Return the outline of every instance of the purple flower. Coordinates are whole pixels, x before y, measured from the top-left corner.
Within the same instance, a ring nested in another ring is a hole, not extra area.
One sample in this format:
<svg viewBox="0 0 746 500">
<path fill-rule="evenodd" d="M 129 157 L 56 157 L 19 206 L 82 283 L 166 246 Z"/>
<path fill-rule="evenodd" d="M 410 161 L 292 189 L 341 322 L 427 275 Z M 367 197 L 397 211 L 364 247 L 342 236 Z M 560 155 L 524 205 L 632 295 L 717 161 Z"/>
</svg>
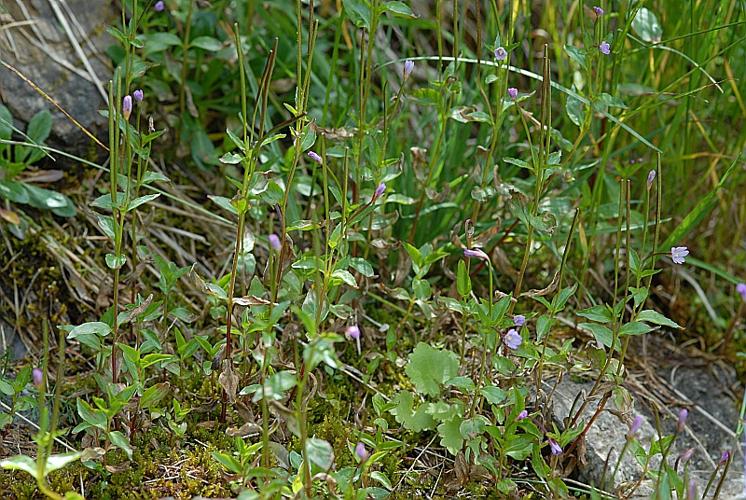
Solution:
<svg viewBox="0 0 746 500">
<path fill-rule="evenodd" d="M 627 436 L 628 439 L 632 439 L 639 431 L 642 425 L 643 421 L 643 416 L 637 415 L 633 420 L 629 427 L 629 430 Z"/>
<path fill-rule="evenodd" d="M 679 412 L 678 414 L 677 425 L 676 429 L 678 433 L 682 432 L 684 430 L 688 416 L 689 412 L 686 408 L 682 408 Z"/>
<path fill-rule="evenodd" d="M 601 53 L 605 55 L 609 55 L 611 51 L 611 48 L 609 43 L 605 41 L 603 41 L 598 47 Z"/>
<path fill-rule="evenodd" d="M 736 287 L 736 292 L 740 294 L 743 300 L 746 301 L 746 283 L 739 283 Z"/>
<path fill-rule="evenodd" d="M 404 80 L 408 79 L 412 72 L 414 68 L 414 61 L 410 59 L 409 59 L 405 61 L 404 65 L 403 76 Z"/>
<path fill-rule="evenodd" d="M 161 12 L 165 9 L 165 5 L 163 1 L 161 0 L 160 0 L 156 2 L 153 7 L 156 12 Z"/>
<path fill-rule="evenodd" d="M 697 483 L 696 481 L 693 477 L 689 482 L 688 486 L 686 499 L 689 500 L 695 500 L 698 498 L 697 493 Z"/>
<path fill-rule="evenodd" d="M 476 248 L 478 249 L 464 249 L 464 256 L 468 258 L 477 258 L 489 261 L 489 257 L 483 250 Z"/>
<path fill-rule="evenodd" d="M 563 453 L 563 451 L 561 447 L 554 439 L 550 438 L 549 439 L 549 443 L 552 455 L 559 455 Z"/>
<path fill-rule="evenodd" d="M 514 100 L 518 97 L 518 89 L 513 87 L 511 87 L 507 89 L 507 92 L 510 98 Z"/>
<path fill-rule="evenodd" d="M 522 343 L 522 339 L 519 333 L 514 329 L 510 329 L 504 336 L 503 340 L 506 346 L 512 350 L 516 350 Z"/>
<path fill-rule="evenodd" d="M 722 452 L 721 457 L 719 463 L 719 465 L 723 465 L 727 463 L 730 458 L 730 451 L 726 450 Z"/>
<path fill-rule="evenodd" d="M 374 200 L 381 196 L 385 191 L 386 189 L 386 184 L 382 182 L 381 182 L 377 187 L 374 193 L 373 198 Z"/>
<path fill-rule="evenodd" d="M 362 442 L 358 442 L 355 448 L 355 453 L 356 455 L 360 460 L 362 462 L 366 461 L 370 455 L 365 446 Z"/>
<path fill-rule="evenodd" d="M 273 233 L 268 236 L 268 240 L 271 247 L 273 249 L 279 252 L 282 246 L 279 237 L 275 234 Z"/>
<path fill-rule="evenodd" d="M 39 368 L 34 368 L 32 371 L 32 375 L 33 383 L 37 388 L 41 389 L 43 382 L 43 373 L 41 369 Z"/>
<path fill-rule="evenodd" d="M 514 315 L 513 318 L 514 325 L 518 327 L 523 326 L 525 322 L 525 316 L 523 315 Z"/>
<path fill-rule="evenodd" d="M 322 159 L 317 153 L 313 151 L 309 151 L 307 154 L 309 158 L 310 158 L 314 161 L 320 164 L 322 163 Z"/>
<path fill-rule="evenodd" d="M 649 171 L 647 178 L 647 190 L 651 189 L 652 186 L 657 174 L 655 169 Z"/>
<path fill-rule="evenodd" d="M 138 102 L 142 102 L 144 98 L 144 93 L 142 89 L 138 89 L 133 92 L 134 99 Z"/>
<path fill-rule="evenodd" d="M 132 110 L 132 104 L 133 106 L 132 98 L 130 95 L 126 95 L 123 99 L 122 106 L 122 113 L 125 120 L 128 120 L 131 114 Z"/>
<path fill-rule="evenodd" d="M 689 250 L 685 245 L 680 247 L 671 247 L 671 257 L 674 263 L 679 264 L 684 264 L 687 256 L 689 255 Z"/>
<path fill-rule="evenodd" d="M 502 47 L 497 47 L 494 52 L 494 56 L 498 61 L 502 61 L 506 60 L 508 56 L 508 52 L 505 48 L 501 46 Z"/>
<path fill-rule="evenodd" d="M 694 452 L 694 448 L 689 448 L 685 450 L 679 455 L 679 459 L 682 465 L 688 462 L 691 458 Z"/>
<path fill-rule="evenodd" d="M 518 421 L 522 420 L 526 418 L 527 418 L 528 414 L 527 410 L 523 409 L 518 415 L 516 419 Z"/>
<path fill-rule="evenodd" d="M 356 325 L 351 325 L 346 328 L 345 332 L 346 336 L 352 339 L 357 340 L 360 338 L 360 330 L 358 326 Z"/>
<path fill-rule="evenodd" d="M 594 13 L 598 16 L 600 17 L 601 16 L 604 14 L 604 10 L 600 7 L 598 6 L 594 6 L 593 9 Z"/>
</svg>

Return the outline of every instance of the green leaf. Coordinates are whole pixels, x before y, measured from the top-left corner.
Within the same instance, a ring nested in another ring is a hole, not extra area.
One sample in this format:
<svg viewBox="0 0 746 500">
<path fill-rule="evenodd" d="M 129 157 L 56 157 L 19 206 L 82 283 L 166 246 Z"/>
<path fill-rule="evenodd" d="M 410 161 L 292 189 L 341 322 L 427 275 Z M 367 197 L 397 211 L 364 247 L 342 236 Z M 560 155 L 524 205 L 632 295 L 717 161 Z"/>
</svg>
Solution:
<svg viewBox="0 0 746 500">
<path fill-rule="evenodd" d="M 217 51 L 221 49 L 223 45 L 220 41 L 212 37 L 206 36 L 200 36 L 191 41 L 190 46 L 195 47 L 209 51 Z"/>
<path fill-rule="evenodd" d="M 326 440 L 315 438 L 311 438 L 307 440 L 306 447 L 309 461 L 324 470 L 328 470 L 332 467 L 334 458 L 334 453 L 331 445 Z"/>
<path fill-rule="evenodd" d="M 452 455 L 456 455 L 462 449 L 464 440 L 461 434 L 460 429 L 463 420 L 460 416 L 456 415 L 450 420 L 442 423 L 437 427 L 438 433 L 441 437 L 440 444 L 446 448 Z"/>
<path fill-rule="evenodd" d="M 81 457 L 82 453 L 78 452 L 67 452 L 69 453 L 58 454 L 49 456 L 46 461 L 45 471 L 45 475 L 60 469 L 73 462 L 77 460 Z"/>
<path fill-rule="evenodd" d="M 409 356 L 409 362 L 405 369 L 406 374 L 412 381 L 419 393 L 431 396 L 439 396 L 442 385 L 450 379 L 458 375 L 459 362 L 456 354 L 446 350 L 438 350 L 424 343 L 420 342 Z"/>
<path fill-rule="evenodd" d="M 461 259 L 458 261 L 457 274 L 457 290 L 460 296 L 464 297 L 468 296 L 471 291 L 472 287 L 470 277 L 466 268 L 465 260 Z"/>
<path fill-rule="evenodd" d="M 32 458 L 25 455 L 17 455 L 1 461 L 0 462 L 0 468 L 11 470 L 22 470 L 37 478 L 37 467 L 36 463 Z"/>
<path fill-rule="evenodd" d="M 537 320 L 536 333 L 537 331 L 537 341 L 541 341 L 549 332 L 554 322 L 552 318 L 546 315 L 541 315 Z"/>
<path fill-rule="evenodd" d="M 349 19 L 358 27 L 370 28 L 371 9 L 368 0 L 343 0 L 344 12 Z"/>
<path fill-rule="evenodd" d="M 647 8 L 644 7 L 639 9 L 631 25 L 632 29 L 645 41 L 649 43 L 657 43 L 661 41 L 663 30 L 655 14 Z"/>
<path fill-rule="evenodd" d="M 412 11 L 410 7 L 406 3 L 399 1 L 389 1 L 384 4 L 384 9 L 389 12 L 397 16 L 402 17 L 413 18 L 413 19 L 417 17 Z"/>
<path fill-rule="evenodd" d="M 107 253 L 105 256 L 105 260 L 108 267 L 113 270 L 120 269 L 126 262 L 126 256 L 122 254 L 118 255 L 115 255 L 111 253 Z"/>
<path fill-rule="evenodd" d="M 35 114 L 30 121 L 27 127 L 26 133 L 32 143 L 42 144 L 48 137 L 50 133 L 52 125 L 52 114 L 47 110 L 42 110 Z"/>
<path fill-rule="evenodd" d="M 375 275 L 374 270 L 372 266 L 368 261 L 363 258 L 358 257 L 350 258 L 350 266 L 365 277 L 371 277 Z"/>
<path fill-rule="evenodd" d="M 623 325 L 620 330 L 619 333 L 620 336 L 625 335 L 641 335 L 649 332 L 653 329 L 651 327 L 643 323 L 634 321 L 636 322 L 630 322 Z"/>
<path fill-rule="evenodd" d="M 89 322 L 74 327 L 69 331 L 67 338 L 69 339 L 73 339 L 80 335 L 91 334 L 95 334 L 99 336 L 106 336 L 112 331 L 108 324 L 101 322 Z"/>
<path fill-rule="evenodd" d="M 128 212 L 133 210 L 142 205 L 156 199 L 160 196 L 160 193 L 154 193 L 156 194 L 145 195 L 137 198 L 131 201 L 128 206 L 126 211 Z"/>
<path fill-rule="evenodd" d="M 144 392 L 139 402 L 140 407 L 144 409 L 153 407 L 155 405 L 167 395 L 170 389 L 170 385 L 167 381 L 162 383 L 159 383 L 147 388 Z"/>
<path fill-rule="evenodd" d="M 124 451 L 127 455 L 130 461 L 132 459 L 133 451 L 128 438 L 123 434 L 119 431 L 113 431 L 108 433 L 109 440 L 116 446 Z"/>
<path fill-rule="evenodd" d="M 13 121 L 12 116 L 8 108 L 1 104 L 0 105 L 0 139 L 9 140 L 12 135 Z"/>
<path fill-rule="evenodd" d="M 598 305 L 579 311 L 576 314 L 587 319 L 605 324 L 611 322 L 613 319 L 610 312 L 606 306 L 602 305 Z"/>
<path fill-rule="evenodd" d="M 506 400 L 507 396 L 506 392 L 502 389 L 498 387 L 494 386 L 487 386 L 482 388 L 480 392 L 491 405 L 497 405 L 501 403 Z"/>
<path fill-rule="evenodd" d="M 655 310 L 642 310 L 637 316 L 636 320 L 639 321 L 665 326 L 680 329 L 684 328 Z"/>
<path fill-rule="evenodd" d="M 607 327 L 603 325 L 596 323 L 581 323 L 577 326 L 581 329 L 584 329 L 588 331 L 593 335 L 595 339 L 606 347 L 610 347 L 613 339 L 613 332 Z M 617 348 L 619 343 L 617 338 L 617 345 L 614 347 Z"/>
<path fill-rule="evenodd" d="M 241 467 L 234 457 L 226 453 L 217 452 L 213 452 L 212 455 L 213 459 L 214 459 L 229 471 L 236 474 L 240 474 L 242 471 Z"/>
<path fill-rule="evenodd" d="M 77 402 L 77 411 L 79 415 L 86 423 L 101 430 L 106 430 L 107 424 L 107 419 L 105 414 L 102 410 L 94 409 L 86 402 L 78 397 Z"/>
<path fill-rule="evenodd" d="M 358 287 L 357 283 L 354 277 L 350 272 L 346 270 L 338 269 L 332 273 L 331 277 L 337 279 L 351 287 L 356 288 Z"/>
<path fill-rule="evenodd" d="M 390 409 L 390 413 L 394 415 L 397 422 L 401 424 L 407 429 L 415 432 L 419 432 L 426 429 L 431 429 L 435 423 L 433 418 L 428 412 L 428 405 L 424 404 L 420 405 L 415 412 L 413 407 L 414 403 L 414 398 L 412 393 L 408 391 L 402 391 L 395 397 L 394 402 L 396 406 Z"/>
</svg>

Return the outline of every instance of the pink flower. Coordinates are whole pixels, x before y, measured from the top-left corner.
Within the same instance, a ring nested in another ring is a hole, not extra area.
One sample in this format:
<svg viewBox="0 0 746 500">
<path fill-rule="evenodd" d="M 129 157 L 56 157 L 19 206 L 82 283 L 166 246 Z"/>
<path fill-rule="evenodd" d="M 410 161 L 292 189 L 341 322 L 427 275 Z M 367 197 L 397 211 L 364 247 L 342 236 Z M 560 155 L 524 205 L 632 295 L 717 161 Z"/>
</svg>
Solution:
<svg viewBox="0 0 746 500">
<path fill-rule="evenodd" d="M 504 336 L 503 340 L 506 346 L 512 350 L 516 350 L 522 344 L 522 339 L 519 333 L 514 329 L 510 329 Z"/>
<path fill-rule="evenodd" d="M 128 120 L 131 114 L 133 104 L 131 95 L 127 95 L 123 98 L 122 105 L 122 113 L 125 120 Z"/>
<path fill-rule="evenodd" d="M 362 442 L 358 442 L 355 448 L 355 453 L 356 455 L 360 460 L 362 462 L 366 461 L 369 457 L 369 455 L 370 455 L 365 446 Z"/>
<path fill-rule="evenodd" d="M 38 368 L 34 368 L 32 371 L 32 377 L 34 385 L 38 388 L 41 389 L 43 382 L 43 374 L 42 370 Z"/>
<path fill-rule="evenodd" d="M 356 325 L 351 325 L 346 328 L 345 333 L 347 337 L 352 339 L 357 341 L 360 337 L 360 330 L 358 326 Z"/>
<path fill-rule="evenodd" d="M 680 247 L 671 247 L 671 257 L 674 263 L 679 264 L 684 264 L 687 256 L 689 255 L 689 250 L 685 245 Z"/>
<path fill-rule="evenodd" d="M 485 252 L 480 249 L 476 248 L 477 249 L 464 249 L 463 253 L 465 257 L 470 258 L 478 258 L 484 260 L 489 261 L 489 257 Z"/>
<path fill-rule="evenodd" d="M 687 409 L 683 408 L 678 413 L 677 425 L 676 429 L 679 433 L 683 431 L 685 427 L 689 412 Z"/>
<path fill-rule="evenodd" d="M 559 455 L 563 453 L 563 451 L 561 447 L 554 439 L 550 438 L 549 439 L 549 443 L 552 455 Z"/>
<path fill-rule="evenodd" d="M 643 421 L 643 416 L 637 415 L 629 427 L 629 430 L 627 434 L 627 439 L 632 439 L 639 431 L 642 425 Z"/>
<path fill-rule="evenodd" d="M 309 151 L 307 154 L 309 158 L 310 158 L 314 161 L 320 164 L 322 163 L 322 159 L 317 153 L 313 151 Z"/>
<path fill-rule="evenodd" d="M 270 245 L 273 250 L 279 251 L 281 248 L 281 243 L 279 237 L 275 234 L 273 233 L 268 236 L 268 240 Z"/>
<path fill-rule="evenodd" d="M 408 79 L 412 72 L 414 68 L 414 61 L 407 59 L 404 64 L 403 76 L 404 80 Z"/>
</svg>

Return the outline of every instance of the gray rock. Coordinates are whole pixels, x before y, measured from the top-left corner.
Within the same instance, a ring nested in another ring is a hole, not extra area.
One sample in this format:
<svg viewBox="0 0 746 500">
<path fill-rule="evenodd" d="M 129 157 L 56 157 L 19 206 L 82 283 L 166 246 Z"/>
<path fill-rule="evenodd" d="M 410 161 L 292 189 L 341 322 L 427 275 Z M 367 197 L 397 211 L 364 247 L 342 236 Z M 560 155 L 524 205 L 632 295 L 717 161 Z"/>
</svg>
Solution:
<svg viewBox="0 0 746 500">
<path fill-rule="evenodd" d="M 685 432 L 679 434 L 668 456 L 670 465 L 687 449 L 693 448 L 694 452 L 688 464 L 688 477 L 696 482 L 697 498 L 701 498 L 714 468 L 724 450 L 730 450 L 734 457 L 720 493 L 722 499 L 740 498 L 744 493 L 743 454 L 732 433 L 738 422 L 738 413 L 735 402 L 725 391 L 733 374 L 721 373 L 713 374 L 699 368 L 682 368 L 660 373 L 661 377 L 670 380 L 670 386 L 682 400 L 692 402 Z M 605 480 L 608 489 L 621 494 L 640 481 L 631 498 L 649 498 L 655 488 L 655 481 L 641 477 L 643 470 L 629 451 L 622 458 L 616 476 L 612 477 L 619 455 L 625 444 L 630 422 L 634 415 L 639 414 L 645 418 L 636 439 L 646 451 L 659 434 L 654 427 L 655 420 L 651 412 L 640 405 L 620 411 L 609 400 L 587 433 L 584 447 L 580 447 L 579 476 L 583 482 L 598 486 Z M 558 383 L 552 402 L 553 419 L 562 426 L 575 400 L 576 410 L 584 395 L 590 392 L 593 382 L 573 382 L 567 378 Z M 671 408 L 670 414 L 661 416 L 664 436 L 675 432 L 677 408 Z M 582 418 L 587 422 L 597 410 L 600 396 L 596 396 L 583 413 Z M 650 469 L 657 470 L 661 460 L 659 455 L 652 460 Z M 707 496 L 711 499 L 720 476 L 720 471 Z"/>
<path fill-rule="evenodd" d="M 113 39 L 105 33 L 106 27 L 117 20 L 116 2 L 81 0 L 55 1 L 56 11 L 48 0 L 6 0 L 0 7 L 0 24 L 16 23 L 14 27 L 0 31 L 0 57 L 19 71 L 60 104 L 65 110 L 98 138 L 106 137 L 106 120 L 97 112 L 104 107 L 106 83 L 111 78 L 111 69 L 104 51 Z M 49 109 L 53 114 L 53 128 L 48 143 L 88 158 L 91 151 L 100 154 L 92 145 L 92 141 L 57 109 L 16 74 L 0 66 L 0 99 L 10 110 L 18 127 L 18 122 L 28 123 L 32 116 L 42 109 Z M 70 38 L 75 38 L 83 58 L 76 49 Z"/>
</svg>

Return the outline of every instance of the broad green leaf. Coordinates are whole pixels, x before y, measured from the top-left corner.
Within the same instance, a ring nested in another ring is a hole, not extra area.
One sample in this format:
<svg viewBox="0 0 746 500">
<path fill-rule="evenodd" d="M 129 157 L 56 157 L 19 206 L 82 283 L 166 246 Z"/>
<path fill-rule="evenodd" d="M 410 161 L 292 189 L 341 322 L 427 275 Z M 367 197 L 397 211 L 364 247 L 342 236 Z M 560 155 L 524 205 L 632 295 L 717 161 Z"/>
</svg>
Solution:
<svg viewBox="0 0 746 500">
<path fill-rule="evenodd" d="M 436 427 L 441 438 L 439 443 L 446 448 L 452 455 L 456 455 L 462 449 L 464 440 L 461 434 L 460 429 L 463 420 L 460 416 L 456 415 L 450 420 L 442 423 Z"/>
<path fill-rule="evenodd" d="M 417 16 L 413 13 L 411 9 L 406 3 L 399 1 L 389 1 L 384 4 L 384 8 L 389 12 L 397 16 L 411 18 L 416 18 Z"/>
<path fill-rule="evenodd" d="M 127 455 L 130 461 L 132 459 L 133 450 L 130 445 L 129 440 L 126 436 L 119 431 L 113 431 L 108 433 L 109 440 L 116 446 L 124 451 Z"/>
<path fill-rule="evenodd" d="M 622 326 L 619 331 L 619 335 L 641 335 L 649 332 L 653 329 L 651 327 L 643 323 L 635 321 L 627 323 Z"/>
<path fill-rule="evenodd" d="M 229 471 L 235 474 L 239 474 L 243 471 L 241 467 L 234 457 L 226 453 L 217 452 L 213 452 L 212 455 L 213 459 L 214 459 Z"/>
<path fill-rule="evenodd" d="M 471 280 L 467 270 L 465 260 L 461 259 L 458 261 L 457 274 L 457 290 L 460 296 L 464 297 L 468 296 L 471 291 Z"/>
<path fill-rule="evenodd" d="M 661 41 L 663 31 L 657 17 L 653 12 L 643 6 L 638 11 L 631 25 L 633 30 L 645 41 L 649 43 L 657 43 Z"/>
<path fill-rule="evenodd" d="M 30 121 L 27 127 L 26 134 L 32 143 L 42 144 L 49 136 L 52 126 L 52 114 L 47 110 L 42 110 L 35 114 Z"/>
<path fill-rule="evenodd" d="M 309 438 L 306 445 L 309 461 L 324 470 L 328 470 L 332 467 L 334 458 L 334 453 L 331 445 L 325 440 L 317 438 Z"/>
<path fill-rule="evenodd" d="M 603 325 L 596 323 L 581 323 L 577 326 L 580 328 L 589 331 L 593 335 L 595 339 L 606 347 L 610 347 L 613 339 L 613 332 L 607 327 Z M 614 348 L 619 348 L 619 343 L 617 338 L 617 344 Z"/>
<path fill-rule="evenodd" d="M 74 327 L 69 331 L 67 338 L 69 339 L 73 339 L 80 335 L 89 334 L 95 334 L 99 336 L 106 336 L 112 331 L 108 324 L 101 322 L 89 322 Z"/>
<path fill-rule="evenodd" d="M 577 315 L 593 321 L 606 324 L 613 320 L 611 313 L 606 306 L 602 305 L 598 305 L 576 312 Z"/>
<path fill-rule="evenodd" d="M 22 470 L 37 478 L 37 466 L 35 460 L 25 455 L 17 455 L 0 461 L 0 468 L 11 470 Z"/>
<path fill-rule="evenodd" d="M 637 316 L 636 320 L 639 321 L 680 329 L 683 328 L 675 322 L 666 317 L 660 313 L 656 311 L 652 310 L 642 310 Z"/>
<path fill-rule="evenodd" d="M 196 47 L 204 50 L 211 51 L 216 51 L 220 50 L 223 46 L 222 42 L 212 37 L 206 36 L 200 36 L 191 41 L 190 44 L 191 47 Z"/>
<path fill-rule="evenodd" d="M 77 411 L 79 415 L 86 423 L 101 430 L 106 430 L 107 424 L 107 420 L 106 416 L 102 410 L 94 409 L 85 401 L 79 398 L 77 400 Z"/>
<path fill-rule="evenodd" d="M 434 396 L 439 395 L 443 384 L 458 374 L 459 362 L 456 354 L 446 350 L 438 350 L 424 343 L 420 342 L 409 356 L 409 362 L 404 370 L 417 389 L 418 393 Z"/>
<path fill-rule="evenodd" d="M 422 404 L 414 411 L 414 398 L 412 393 L 408 391 L 403 391 L 398 393 L 394 400 L 395 406 L 389 410 L 395 417 L 396 421 L 401 424 L 407 429 L 415 432 L 419 432 L 426 429 L 431 429 L 435 423 L 433 418 L 428 412 L 427 404 Z"/>
<path fill-rule="evenodd" d="M 133 210 L 142 205 L 156 199 L 160 196 L 160 193 L 153 194 L 141 196 L 131 201 L 127 209 L 128 212 Z"/>
</svg>

